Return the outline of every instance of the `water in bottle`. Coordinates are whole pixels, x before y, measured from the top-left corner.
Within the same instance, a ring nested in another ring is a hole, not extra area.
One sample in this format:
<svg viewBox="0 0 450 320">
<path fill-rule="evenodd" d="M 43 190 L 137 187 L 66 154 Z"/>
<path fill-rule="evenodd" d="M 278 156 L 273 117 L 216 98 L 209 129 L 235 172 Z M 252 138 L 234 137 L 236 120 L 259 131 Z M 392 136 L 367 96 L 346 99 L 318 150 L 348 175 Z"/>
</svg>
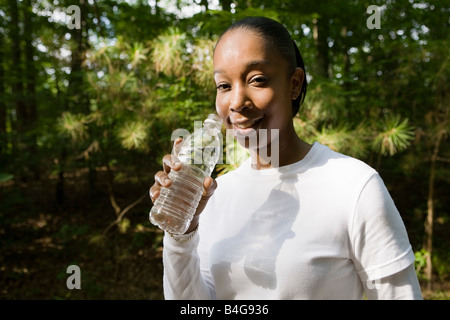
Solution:
<svg viewBox="0 0 450 320">
<path fill-rule="evenodd" d="M 211 174 L 220 157 L 222 141 L 221 131 L 222 121 L 216 114 L 210 114 L 203 124 L 203 127 L 198 129 L 173 150 L 173 155 L 177 157 L 182 164 L 181 170 L 177 171 L 171 170 L 168 177 L 172 180 L 172 184 L 169 188 L 162 187 L 160 191 L 160 196 L 156 201 L 150 212 L 150 221 L 160 228 L 173 234 L 183 234 L 188 229 L 196 210 L 204 189 L 203 184 L 204 179 Z"/>
</svg>

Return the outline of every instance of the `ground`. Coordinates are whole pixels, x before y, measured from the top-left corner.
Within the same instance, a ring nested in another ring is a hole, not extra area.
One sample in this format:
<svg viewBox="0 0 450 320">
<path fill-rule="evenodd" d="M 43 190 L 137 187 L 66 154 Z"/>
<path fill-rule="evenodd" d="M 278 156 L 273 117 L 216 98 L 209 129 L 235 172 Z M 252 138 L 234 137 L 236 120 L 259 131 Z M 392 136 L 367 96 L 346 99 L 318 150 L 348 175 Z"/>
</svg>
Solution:
<svg viewBox="0 0 450 320">
<path fill-rule="evenodd" d="M 104 234 L 107 227 L 116 217 L 107 195 L 103 192 L 97 192 L 95 197 L 90 197 L 86 191 L 86 185 L 80 186 L 73 181 L 66 182 L 66 199 L 64 205 L 56 205 L 54 199 L 54 183 L 50 180 L 37 183 L 21 183 L 20 187 L 0 186 L 0 253 L 0 299 L 163 299 L 162 290 L 161 231 L 148 222 L 148 211 L 150 207 L 150 200 L 146 198 L 126 213 L 120 229 L 117 225 L 111 228 Z M 81 290 L 69 290 L 65 282 L 73 273 L 66 273 L 69 265 L 76 265 L 80 267 Z M 117 201 L 125 207 L 137 199 L 146 191 L 127 187 Z M 99 185 L 99 190 L 107 190 L 103 186 Z"/>
<path fill-rule="evenodd" d="M 162 275 L 161 246 L 162 232 L 148 222 L 148 214 L 151 204 L 148 196 L 124 215 L 123 223 L 107 230 L 108 226 L 116 217 L 104 185 L 99 182 L 93 196 L 86 183 L 79 183 L 86 180 L 79 177 L 75 177 L 66 180 L 64 204 L 57 205 L 55 201 L 55 180 L 51 179 L 29 183 L 11 183 L 0 185 L 0 299 L 15 300 L 21 299 L 46 300 L 58 299 L 141 300 L 163 300 L 162 287 Z M 120 185 L 116 186 L 117 203 L 123 208 L 136 200 L 144 193 L 148 191 L 147 186 Z M 450 299 L 450 282 L 438 278 L 431 292 L 423 286 L 424 299 Z M 67 280 L 73 274 L 66 271 L 70 265 L 77 265 L 80 269 L 81 290 L 67 288 Z"/>
</svg>

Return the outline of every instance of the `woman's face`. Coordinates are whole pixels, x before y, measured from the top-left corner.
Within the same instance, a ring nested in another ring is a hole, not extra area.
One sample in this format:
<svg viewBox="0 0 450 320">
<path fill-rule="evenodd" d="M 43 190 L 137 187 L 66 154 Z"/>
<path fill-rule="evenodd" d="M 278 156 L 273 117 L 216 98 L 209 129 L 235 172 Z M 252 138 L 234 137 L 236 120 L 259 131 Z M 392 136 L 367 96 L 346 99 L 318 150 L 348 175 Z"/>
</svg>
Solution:
<svg viewBox="0 0 450 320">
<path fill-rule="evenodd" d="M 303 76 L 303 69 L 298 69 L 294 72 L 288 69 L 288 63 L 277 51 L 267 45 L 262 37 L 254 31 L 243 29 L 234 29 L 223 35 L 216 47 L 214 55 L 214 77 L 217 88 L 216 105 L 216 110 L 227 128 L 233 129 L 236 136 L 249 136 L 261 129 L 266 129 L 271 141 L 275 135 L 270 138 L 271 129 L 279 129 L 279 137 L 283 137 L 283 131 L 292 127 L 292 101 L 300 94 Z"/>
</svg>

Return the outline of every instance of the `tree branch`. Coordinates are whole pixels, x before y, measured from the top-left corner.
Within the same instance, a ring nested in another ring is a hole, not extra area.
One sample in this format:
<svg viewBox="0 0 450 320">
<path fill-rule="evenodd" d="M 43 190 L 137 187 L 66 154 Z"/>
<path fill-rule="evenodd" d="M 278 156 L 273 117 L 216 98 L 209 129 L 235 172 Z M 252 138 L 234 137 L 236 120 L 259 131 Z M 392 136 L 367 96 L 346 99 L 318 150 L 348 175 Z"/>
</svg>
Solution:
<svg viewBox="0 0 450 320">
<path fill-rule="evenodd" d="M 446 162 L 450 162 L 450 159 L 449 158 L 439 157 L 440 156 L 436 157 L 436 160 Z"/>
<path fill-rule="evenodd" d="M 120 212 L 116 219 L 113 221 L 107 226 L 103 232 L 103 236 L 104 235 L 115 225 L 119 224 L 126 213 L 138 204 L 147 196 L 148 196 L 148 193 L 147 192 L 144 194 L 132 203 L 122 210 Z"/>
</svg>

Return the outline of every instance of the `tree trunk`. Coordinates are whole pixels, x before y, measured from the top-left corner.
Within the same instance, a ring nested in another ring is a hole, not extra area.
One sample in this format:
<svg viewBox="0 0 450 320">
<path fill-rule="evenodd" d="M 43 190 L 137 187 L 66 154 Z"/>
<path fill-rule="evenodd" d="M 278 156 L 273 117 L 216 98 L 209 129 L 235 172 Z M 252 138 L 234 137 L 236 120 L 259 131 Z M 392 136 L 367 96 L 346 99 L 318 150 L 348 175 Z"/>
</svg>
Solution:
<svg viewBox="0 0 450 320">
<path fill-rule="evenodd" d="M 56 203 L 60 206 L 64 204 L 65 200 L 65 181 L 64 176 L 65 170 L 65 166 L 67 159 L 67 147 L 68 143 L 64 139 L 59 147 L 61 148 L 60 153 L 57 164 L 58 178 L 55 187 L 55 195 Z M 67 100 L 65 95 L 61 93 L 60 84 L 60 80 L 58 72 L 55 73 L 56 79 L 55 78 L 56 96 L 56 101 L 59 103 L 57 104 L 62 106 L 62 112 L 67 111 Z"/>
<path fill-rule="evenodd" d="M 314 20 L 313 35 L 314 41 L 317 51 L 317 74 L 324 78 L 330 78 L 329 65 L 328 41 L 327 40 L 329 32 L 329 19 L 325 16 L 324 16 Z"/>
<path fill-rule="evenodd" d="M 73 48 L 71 54 L 71 72 L 69 78 L 69 90 L 68 95 L 73 99 L 69 103 L 70 112 L 81 113 L 89 113 L 89 100 L 84 88 L 84 81 L 83 64 L 86 58 L 86 54 L 88 47 L 88 30 L 86 18 L 87 14 L 87 4 L 85 0 L 80 0 L 80 12 L 81 16 L 80 18 L 81 26 L 80 30 L 75 28 L 71 30 L 71 37 L 76 44 Z"/>
<path fill-rule="evenodd" d="M 11 63 L 10 67 L 12 98 L 12 105 L 15 109 L 15 113 L 11 112 L 11 122 L 13 134 L 12 147 L 12 157 L 15 159 L 14 164 L 17 175 L 15 175 L 17 182 L 26 181 L 23 145 L 24 131 L 28 116 L 24 100 L 24 91 L 22 79 L 21 44 L 21 36 L 19 20 L 19 10 L 17 0 L 9 0 L 9 6 L 11 18 L 11 22 L 9 25 L 11 44 Z"/>
<path fill-rule="evenodd" d="M 0 33 L 0 160 L 0 166 L 4 168 L 6 165 L 5 161 L 6 155 L 7 143 L 6 124 L 6 120 L 7 114 L 6 109 L 7 105 L 6 104 L 5 88 L 4 55 L 5 45 L 3 39 L 3 35 L 4 34 Z"/>
<path fill-rule="evenodd" d="M 224 11 L 231 12 L 231 8 L 232 0 L 221 0 L 220 3 L 222 7 L 223 12 Z"/>
<path fill-rule="evenodd" d="M 200 5 L 204 6 L 206 12 L 209 11 L 209 7 L 208 0 L 201 0 L 201 1 Z"/>
<path fill-rule="evenodd" d="M 63 205 L 65 201 L 65 187 L 64 170 L 65 170 L 64 166 L 66 161 L 67 155 L 66 149 L 64 145 L 62 148 L 60 157 L 58 163 L 58 176 L 57 181 L 55 187 L 55 193 L 56 203 L 59 205 Z"/>
<path fill-rule="evenodd" d="M 32 44 L 33 37 L 32 36 L 33 25 L 32 24 L 32 9 L 30 0 L 27 0 L 23 3 L 25 4 L 24 15 L 24 36 L 23 36 L 25 44 L 25 71 L 26 79 L 25 77 L 26 101 L 26 107 L 28 116 L 26 125 L 27 129 L 33 128 L 36 122 L 37 118 L 36 92 L 35 88 L 36 80 L 36 73 L 34 59 L 34 48 Z"/>
<path fill-rule="evenodd" d="M 432 252 L 433 252 L 433 235 L 434 213 L 434 192 L 435 170 L 435 166 L 438 156 L 439 149 L 440 145 L 444 132 L 442 131 L 438 133 L 437 138 L 435 142 L 434 149 L 431 159 L 429 182 L 428 190 L 427 209 L 427 216 L 425 222 L 425 234 L 424 238 L 423 247 L 428 253 L 426 260 L 425 274 L 428 281 L 427 284 L 427 289 L 432 291 L 433 279 Z"/>
<path fill-rule="evenodd" d="M 11 44 L 12 60 L 11 68 L 12 84 L 12 92 L 14 104 L 17 114 L 17 128 L 20 134 L 23 132 L 23 123 L 26 122 L 27 114 L 23 98 L 23 85 L 21 77 L 22 73 L 21 66 L 20 28 L 19 23 L 19 12 L 17 2 L 16 0 L 11 0 L 13 1 L 9 1 L 10 7 L 11 18 L 10 31 L 10 37 L 12 40 Z"/>
<path fill-rule="evenodd" d="M 34 60 L 34 48 L 32 44 L 33 37 L 32 34 L 33 27 L 32 20 L 32 11 L 31 0 L 26 0 L 24 3 L 24 36 L 23 36 L 25 44 L 24 50 L 25 56 L 25 77 L 24 81 L 25 85 L 25 104 L 27 115 L 26 122 L 24 123 L 25 129 L 28 134 L 25 142 L 30 154 L 29 155 L 26 160 L 28 166 L 36 179 L 40 179 L 39 163 L 35 160 L 38 159 L 36 141 L 37 141 L 35 128 L 37 121 L 36 81 L 36 70 Z"/>
<path fill-rule="evenodd" d="M 89 97 L 84 87 L 85 87 L 83 64 L 86 58 L 86 53 L 88 49 L 88 35 L 89 31 L 87 19 L 88 4 L 86 0 L 80 0 L 80 15 L 81 28 L 79 29 L 73 28 L 71 34 L 72 38 L 76 44 L 73 48 L 71 54 L 71 72 L 69 78 L 69 89 L 68 96 L 72 98 L 69 102 L 69 112 L 87 114 L 90 112 L 89 107 Z M 88 174 L 88 183 L 91 197 L 94 197 L 96 192 L 96 173 L 95 162 L 91 157 L 86 160 L 86 165 L 89 169 Z"/>
</svg>

